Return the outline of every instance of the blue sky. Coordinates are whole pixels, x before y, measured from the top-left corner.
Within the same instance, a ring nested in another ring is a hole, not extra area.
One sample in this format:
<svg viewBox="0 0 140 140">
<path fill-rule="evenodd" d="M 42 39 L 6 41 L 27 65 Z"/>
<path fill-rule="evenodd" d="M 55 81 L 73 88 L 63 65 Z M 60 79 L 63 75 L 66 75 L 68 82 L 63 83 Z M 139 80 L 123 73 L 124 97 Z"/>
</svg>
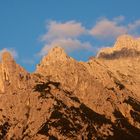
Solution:
<svg viewBox="0 0 140 140">
<path fill-rule="evenodd" d="M 140 33 L 140 11 L 139 7 L 140 3 L 140 0 L 0 0 L 0 53 L 8 49 L 14 56 L 17 62 L 27 69 L 28 71 L 32 71 L 35 69 L 35 65 L 39 62 L 42 56 L 46 54 L 51 47 L 57 45 L 61 45 L 67 52 L 71 56 L 79 60 L 86 61 L 89 56 L 95 55 L 98 49 L 102 47 L 112 46 L 117 37 L 122 34 L 130 34 L 134 36 L 138 37 Z"/>
</svg>

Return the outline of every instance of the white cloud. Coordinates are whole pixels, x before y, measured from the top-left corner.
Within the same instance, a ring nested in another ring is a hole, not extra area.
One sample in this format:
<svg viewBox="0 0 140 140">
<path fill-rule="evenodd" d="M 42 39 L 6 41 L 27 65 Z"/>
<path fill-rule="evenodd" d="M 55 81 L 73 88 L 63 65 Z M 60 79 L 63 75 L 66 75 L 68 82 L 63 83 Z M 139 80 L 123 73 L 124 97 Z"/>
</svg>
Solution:
<svg viewBox="0 0 140 140">
<path fill-rule="evenodd" d="M 140 28 L 140 20 L 137 20 L 132 23 L 129 23 L 125 25 L 124 26 L 123 22 L 125 18 L 122 16 L 118 16 L 120 17 L 116 17 L 111 20 L 110 20 L 106 18 L 101 18 L 101 19 L 97 21 L 96 25 L 89 31 L 92 36 L 99 39 L 106 40 L 115 39 L 119 36 L 124 34 L 137 35 L 139 34 L 137 30 Z"/>
<path fill-rule="evenodd" d="M 93 51 L 93 49 L 90 43 L 88 42 L 82 42 L 76 39 L 67 38 L 69 39 L 62 38 L 64 39 L 60 39 L 52 41 L 50 44 L 46 44 L 42 49 L 39 54 L 41 56 L 45 55 L 46 54 L 47 54 L 50 49 L 51 48 L 56 46 L 60 46 L 66 50 L 64 51 L 71 52 L 77 50 L 84 50 Z"/>
<path fill-rule="evenodd" d="M 17 52 L 13 49 L 3 48 L 4 49 L 0 50 L 0 57 L 1 57 L 3 52 L 7 52 L 7 51 L 11 53 L 11 55 L 15 58 L 19 57 L 18 56 Z"/>
<path fill-rule="evenodd" d="M 44 35 L 42 36 L 42 40 L 47 41 L 48 41 L 60 38 L 74 38 L 86 33 L 86 31 L 85 26 L 84 28 L 80 22 L 72 21 L 65 22 L 63 23 L 54 21 L 50 21 L 49 23 L 48 21 L 47 28 L 48 32 Z"/>
<path fill-rule="evenodd" d="M 132 23 L 128 24 L 128 28 L 129 34 L 132 34 L 134 36 L 139 36 L 139 32 L 138 29 L 140 29 L 140 20 L 137 20 Z"/>
<path fill-rule="evenodd" d="M 126 24 L 124 16 L 119 16 L 109 20 L 111 19 L 104 18 L 100 18 L 96 23 L 91 29 L 88 29 L 79 22 L 73 21 L 62 22 L 52 21 L 48 22 L 46 26 L 47 30 L 47 31 L 41 38 L 41 40 L 45 42 L 44 46 L 40 52 L 39 51 L 39 55 L 43 56 L 44 55 L 48 52 L 49 49 L 55 46 L 59 46 L 64 48 L 67 52 L 77 51 L 78 50 L 83 49 L 87 51 L 95 50 L 90 43 L 91 42 L 82 42 L 79 37 L 83 37 L 83 35 L 91 36 L 95 39 L 106 40 L 109 42 L 111 42 L 115 40 L 118 36 L 125 34 L 129 34 L 133 36 L 137 36 L 140 34 L 138 30 L 139 28 L 140 30 L 140 20 L 136 20 L 133 22 Z"/>
<path fill-rule="evenodd" d="M 118 37 L 119 35 L 126 34 L 128 31 L 127 27 L 119 24 L 119 22 L 123 20 L 123 18 L 121 17 L 117 18 L 115 18 L 112 20 L 106 19 L 108 18 L 103 18 L 98 21 L 97 22 L 95 26 L 90 30 L 90 34 L 99 39 L 110 39 Z"/>
<path fill-rule="evenodd" d="M 69 21 L 62 23 L 63 22 L 50 21 L 47 25 L 47 31 L 45 35 L 43 35 L 41 39 L 45 42 L 45 44 L 41 51 L 40 50 L 39 55 L 43 56 L 44 55 L 47 53 L 50 48 L 57 46 L 59 46 L 63 48 L 68 52 L 71 52 L 77 50 L 90 50 L 92 49 L 91 44 L 87 42 L 83 42 L 78 39 L 79 37 L 83 35 L 88 34 L 88 32 L 86 28 L 79 22 L 73 21 Z"/>
</svg>

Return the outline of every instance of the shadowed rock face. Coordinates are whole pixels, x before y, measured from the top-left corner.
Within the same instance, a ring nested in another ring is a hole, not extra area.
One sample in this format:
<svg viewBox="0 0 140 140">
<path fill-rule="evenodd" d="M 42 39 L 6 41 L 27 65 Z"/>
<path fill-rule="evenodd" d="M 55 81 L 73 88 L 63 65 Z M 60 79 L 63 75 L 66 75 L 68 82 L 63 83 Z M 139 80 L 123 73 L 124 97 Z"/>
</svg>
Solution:
<svg viewBox="0 0 140 140">
<path fill-rule="evenodd" d="M 121 50 L 112 52 L 113 53 L 108 54 L 103 52 L 99 54 L 101 55 L 97 56 L 100 58 L 107 59 L 113 59 L 126 58 L 139 57 L 140 55 L 140 51 L 138 51 L 134 49 L 132 49 L 122 48 Z"/>
<path fill-rule="evenodd" d="M 40 64 L 37 66 L 37 70 L 33 73 L 28 73 L 14 61 L 9 53 L 4 54 L 0 64 L 0 140 L 76 140 L 118 140 L 122 139 L 127 140 L 139 140 L 140 136 L 140 76 L 140 69 L 139 64 L 140 60 L 138 55 L 130 56 L 126 59 L 124 59 L 124 54 L 130 53 L 125 51 L 121 54 L 113 55 L 108 58 L 111 60 L 94 58 L 87 62 L 78 62 L 67 55 L 62 48 L 56 47 L 51 50 L 48 55 L 44 57 Z M 123 56 L 123 58 L 119 59 L 118 58 Z"/>
<path fill-rule="evenodd" d="M 119 37 L 114 45 L 114 47 L 110 48 L 105 48 L 101 49 L 97 55 L 98 58 L 111 59 L 125 58 L 128 57 L 136 57 L 140 56 L 140 39 L 136 39 L 128 35 L 123 35 Z"/>
</svg>

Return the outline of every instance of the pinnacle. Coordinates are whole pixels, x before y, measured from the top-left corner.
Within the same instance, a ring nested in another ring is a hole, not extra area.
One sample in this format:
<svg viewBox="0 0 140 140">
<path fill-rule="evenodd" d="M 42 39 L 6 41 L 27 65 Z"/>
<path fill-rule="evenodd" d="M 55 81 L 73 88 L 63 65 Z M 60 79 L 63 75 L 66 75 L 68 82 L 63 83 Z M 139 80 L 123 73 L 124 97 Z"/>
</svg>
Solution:
<svg viewBox="0 0 140 140">
<path fill-rule="evenodd" d="M 1 61 L 2 67 L 7 71 L 13 71 L 16 67 L 16 63 L 13 57 L 10 52 L 6 51 L 5 50 L 2 54 L 2 55 L 1 59 L 2 57 Z"/>
<path fill-rule="evenodd" d="M 117 41 L 122 40 L 134 39 L 131 35 L 125 34 L 124 35 L 120 35 L 117 39 Z"/>
<path fill-rule="evenodd" d="M 59 46 L 55 46 L 57 47 L 53 47 L 49 52 L 48 55 L 51 56 L 58 58 L 61 57 L 66 57 L 66 54 L 63 48 Z"/>
<path fill-rule="evenodd" d="M 129 35 L 123 35 L 119 37 L 118 37 L 116 42 L 114 46 L 114 48 L 119 49 L 125 48 L 130 49 L 136 49 L 137 45 L 137 40 L 131 36 Z"/>
<path fill-rule="evenodd" d="M 14 61 L 14 59 L 11 54 L 10 52 L 6 51 L 5 50 L 2 54 L 2 62 L 7 62 Z"/>
<path fill-rule="evenodd" d="M 48 54 L 49 55 L 44 56 L 41 62 L 41 64 L 45 65 L 46 64 L 50 62 L 61 61 L 65 61 L 69 58 L 68 55 L 67 55 L 62 47 L 57 46 L 52 48 L 51 49 Z"/>
<path fill-rule="evenodd" d="M 103 48 L 101 49 L 97 55 L 98 59 L 100 57 L 104 57 L 101 55 L 107 55 L 105 56 L 112 54 L 115 56 L 116 56 L 116 55 L 120 57 L 129 56 L 137 57 L 139 55 L 140 49 L 140 39 L 138 38 L 134 38 L 133 36 L 127 35 L 122 35 L 118 37 L 116 42 L 113 47 Z M 117 55 L 116 53 L 117 51 Z M 113 57 L 112 55 L 111 57 Z"/>
</svg>

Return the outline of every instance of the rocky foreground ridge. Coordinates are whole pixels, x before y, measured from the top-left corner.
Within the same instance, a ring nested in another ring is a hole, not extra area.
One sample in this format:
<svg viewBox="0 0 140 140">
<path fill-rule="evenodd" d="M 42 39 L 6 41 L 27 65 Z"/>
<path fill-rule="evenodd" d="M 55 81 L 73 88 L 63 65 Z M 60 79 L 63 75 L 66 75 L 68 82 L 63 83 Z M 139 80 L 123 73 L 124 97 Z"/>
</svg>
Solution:
<svg viewBox="0 0 140 140">
<path fill-rule="evenodd" d="M 51 49 L 47 56 L 45 56 L 37 67 L 36 71 L 32 73 L 29 73 L 16 63 L 12 57 L 8 52 L 4 52 L 0 63 L 0 140 L 139 140 L 140 136 L 140 52 L 140 41 L 127 35 L 119 37 L 113 48 L 103 49 L 98 53 L 97 58 L 93 58 L 86 62 L 78 62 L 66 54 L 62 48 L 58 47 Z"/>
</svg>

